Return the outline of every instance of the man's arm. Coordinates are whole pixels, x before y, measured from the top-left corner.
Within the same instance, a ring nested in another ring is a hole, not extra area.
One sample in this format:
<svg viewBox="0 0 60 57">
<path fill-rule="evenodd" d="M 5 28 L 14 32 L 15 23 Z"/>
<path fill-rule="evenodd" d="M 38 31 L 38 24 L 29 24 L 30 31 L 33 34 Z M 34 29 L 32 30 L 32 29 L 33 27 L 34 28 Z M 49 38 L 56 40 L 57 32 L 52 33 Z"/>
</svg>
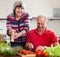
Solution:
<svg viewBox="0 0 60 57">
<path fill-rule="evenodd" d="M 58 46 L 59 44 L 59 42 L 55 42 L 54 44 L 53 42 L 53 46 Z"/>
<path fill-rule="evenodd" d="M 30 49 L 28 50 L 32 50 L 34 47 L 34 46 L 31 41 L 32 35 L 30 31 L 29 31 L 27 35 L 26 43 L 25 48 Z"/>
<path fill-rule="evenodd" d="M 58 38 L 56 34 L 53 32 L 51 34 L 51 38 L 53 46 L 58 46 L 59 44 Z"/>
</svg>

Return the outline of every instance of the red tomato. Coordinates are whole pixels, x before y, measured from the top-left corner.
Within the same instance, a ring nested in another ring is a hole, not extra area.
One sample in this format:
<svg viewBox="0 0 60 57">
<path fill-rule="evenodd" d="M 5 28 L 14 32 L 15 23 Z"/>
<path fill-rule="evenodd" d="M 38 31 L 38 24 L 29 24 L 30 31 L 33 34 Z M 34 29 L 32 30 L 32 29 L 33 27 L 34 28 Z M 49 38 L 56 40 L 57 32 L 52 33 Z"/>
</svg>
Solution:
<svg viewBox="0 0 60 57">
<path fill-rule="evenodd" d="M 30 54 L 30 51 L 29 50 L 25 50 L 25 54 L 24 52 L 25 56 L 26 54 Z"/>
<path fill-rule="evenodd" d="M 22 49 L 21 53 L 24 54 L 25 53 L 25 49 Z"/>
<path fill-rule="evenodd" d="M 44 55 L 43 54 L 43 50 L 38 50 L 36 54 L 38 56 Z"/>
<path fill-rule="evenodd" d="M 35 53 L 31 51 L 30 54 L 34 54 Z"/>
<path fill-rule="evenodd" d="M 30 54 L 30 51 L 28 50 L 23 49 L 21 52 L 22 54 L 27 55 L 25 54 Z"/>
</svg>

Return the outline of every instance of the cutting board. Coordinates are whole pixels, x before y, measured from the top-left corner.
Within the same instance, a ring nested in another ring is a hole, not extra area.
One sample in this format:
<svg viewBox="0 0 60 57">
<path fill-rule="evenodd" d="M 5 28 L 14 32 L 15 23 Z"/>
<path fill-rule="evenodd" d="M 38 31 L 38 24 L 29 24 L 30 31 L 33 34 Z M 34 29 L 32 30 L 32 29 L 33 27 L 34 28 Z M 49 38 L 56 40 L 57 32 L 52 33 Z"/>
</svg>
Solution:
<svg viewBox="0 0 60 57">
<path fill-rule="evenodd" d="M 26 55 L 22 54 L 18 54 L 19 56 L 24 57 L 36 57 L 36 54 L 28 54 Z"/>
<path fill-rule="evenodd" d="M 34 54 L 28 54 L 26 55 L 22 55 L 22 57 L 36 57 L 36 55 Z"/>
</svg>

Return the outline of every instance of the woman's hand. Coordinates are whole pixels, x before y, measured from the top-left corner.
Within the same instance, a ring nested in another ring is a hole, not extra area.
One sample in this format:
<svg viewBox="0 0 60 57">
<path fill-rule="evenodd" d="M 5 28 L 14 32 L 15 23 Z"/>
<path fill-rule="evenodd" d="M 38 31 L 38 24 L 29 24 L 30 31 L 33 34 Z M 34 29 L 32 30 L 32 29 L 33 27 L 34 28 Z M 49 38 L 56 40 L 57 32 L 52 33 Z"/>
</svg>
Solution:
<svg viewBox="0 0 60 57">
<path fill-rule="evenodd" d="M 20 37 L 26 33 L 26 31 L 24 30 L 18 33 L 17 32 L 13 35 L 15 36 L 14 39 L 16 39 Z"/>
<path fill-rule="evenodd" d="M 16 39 L 20 37 L 21 35 L 22 37 L 22 33 L 15 33 L 14 35 L 14 39 Z"/>
</svg>

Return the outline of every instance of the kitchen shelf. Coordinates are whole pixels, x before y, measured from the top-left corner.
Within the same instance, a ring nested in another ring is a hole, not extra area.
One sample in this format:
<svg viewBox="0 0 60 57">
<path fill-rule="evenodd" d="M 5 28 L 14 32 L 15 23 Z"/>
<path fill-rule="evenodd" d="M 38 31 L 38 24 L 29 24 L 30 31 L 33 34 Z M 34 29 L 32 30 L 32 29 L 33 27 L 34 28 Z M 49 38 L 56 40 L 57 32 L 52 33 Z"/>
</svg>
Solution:
<svg viewBox="0 0 60 57">
<path fill-rule="evenodd" d="M 7 20 L 7 18 L 0 18 L 0 20 Z"/>
<path fill-rule="evenodd" d="M 47 20 L 60 20 L 60 18 L 50 18 Z"/>
</svg>

